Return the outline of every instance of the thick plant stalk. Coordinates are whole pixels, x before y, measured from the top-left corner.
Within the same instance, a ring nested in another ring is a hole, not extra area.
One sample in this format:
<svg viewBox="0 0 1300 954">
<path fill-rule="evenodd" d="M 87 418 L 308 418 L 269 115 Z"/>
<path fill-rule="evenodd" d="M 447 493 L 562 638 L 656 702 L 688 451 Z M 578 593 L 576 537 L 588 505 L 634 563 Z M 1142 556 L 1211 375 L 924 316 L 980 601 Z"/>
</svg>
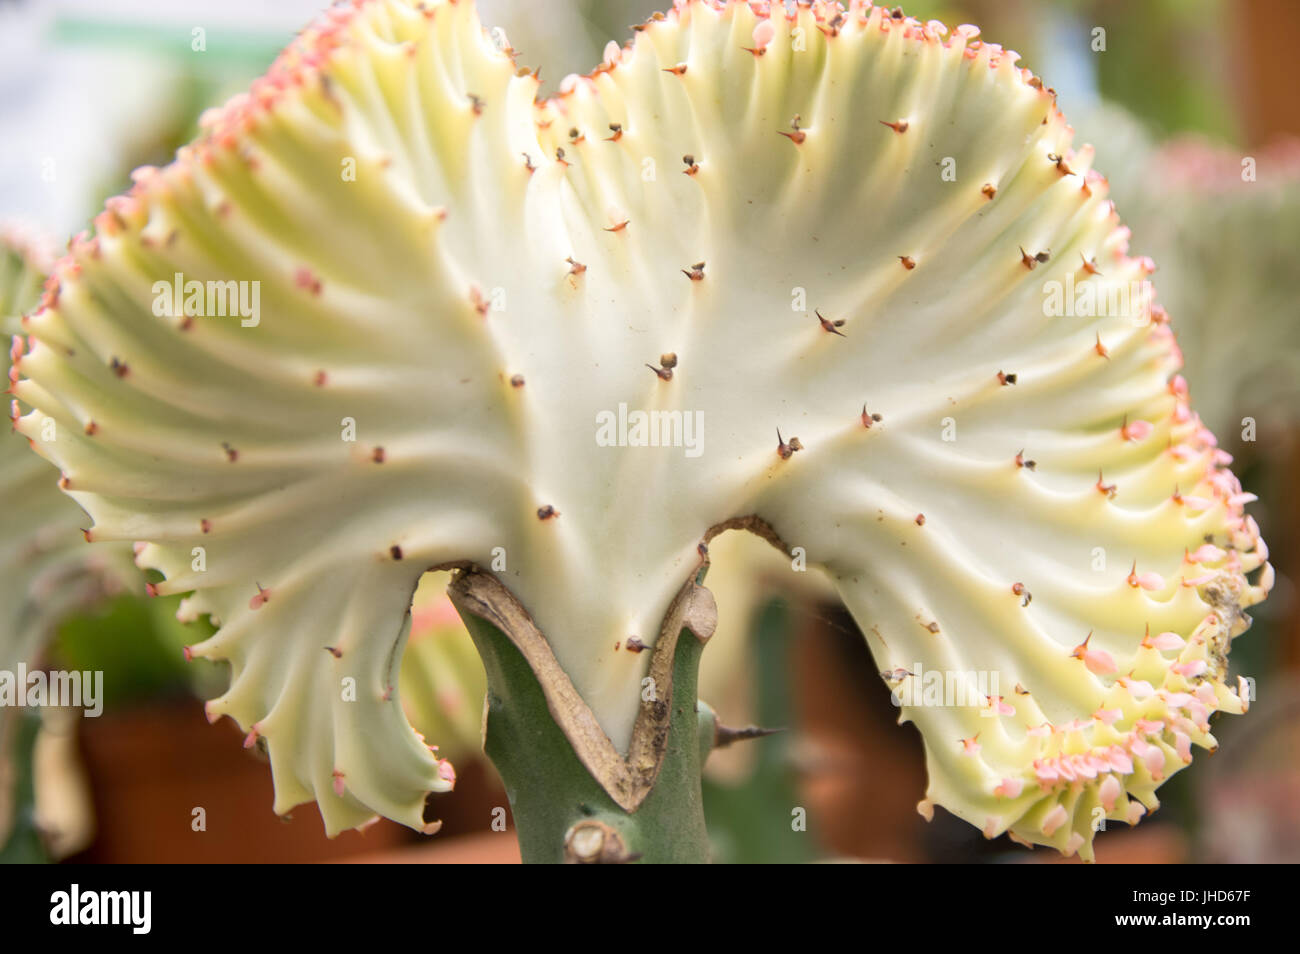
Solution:
<svg viewBox="0 0 1300 954">
<path fill-rule="evenodd" d="M 712 746 L 715 723 L 711 711 L 696 706 L 699 657 L 712 629 L 707 592 L 691 583 L 665 622 L 676 634 L 657 643 L 652 673 L 671 673 L 666 685 L 649 676 L 642 693 L 643 715 L 634 738 L 634 757 L 625 760 L 589 743 L 594 737 L 583 730 L 595 724 L 581 699 L 554 688 L 563 679 L 539 680 L 537 668 L 554 676 L 554 669 L 529 661 L 529 656 L 548 649 L 513 598 L 489 577 L 468 575 L 453 583 L 452 596 L 487 667 L 489 686 L 484 719 L 484 748 L 503 778 L 519 832 L 524 862 L 621 863 L 632 861 L 686 863 L 709 860 L 701 790 L 701 766 Z M 605 779 L 623 769 L 637 781 L 611 787 L 622 796 L 620 805 L 587 765 L 591 763 Z M 687 620 L 678 610 L 686 600 L 698 603 Z"/>
</svg>

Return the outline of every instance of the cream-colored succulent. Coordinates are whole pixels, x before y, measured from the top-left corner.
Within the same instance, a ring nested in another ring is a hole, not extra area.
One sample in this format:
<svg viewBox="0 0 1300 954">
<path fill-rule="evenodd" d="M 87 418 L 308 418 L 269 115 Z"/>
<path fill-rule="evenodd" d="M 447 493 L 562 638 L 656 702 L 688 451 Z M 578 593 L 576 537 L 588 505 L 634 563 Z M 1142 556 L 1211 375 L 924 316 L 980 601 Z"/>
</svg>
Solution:
<svg viewBox="0 0 1300 954">
<path fill-rule="evenodd" d="M 1100 817 L 1134 821 L 1196 746 L 1213 747 L 1209 716 L 1243 708 L 1225 656 L 1271 579 L 1242 491 L 1187 403 L 1171 332 L 1151 303 L 1150 262 L 1132 256 L 1087 148 L 1075 151 L 1052 93 L 971 27 L 948 28 L 861 5 L 680 1 L 549 101 L 480 27 L 472 2 L 373 0 L 330 10 L 243 96 L 205 118 L 203 135 L 164 170 L 144 169 L 55 269 L 57 283 L 28 321 L 15 394 L 29 409 L 18 426 L 67 476 L 67 489 L 95 519 L 90 539 L 143 541 L 139 559 L 221 628 L 193 654 L 232 662 L 232 688 L 208 706 L 267 741 L 280 811 L 315 797 L 331 833 L 380 813 L 419 828 L 427 792 L 448 787 L 450 772 L 404 719 L 395 682 L 412 590 L 427 568 L 472 565 L 494 576 L 531 616 L 573 691 L 564 730 L 590 768 L 593 746 L 628 755 L 628 777 L 645 769 L 642 726 L 661 702 L 644 690 L 666 614 L 703 561 L 701 547 L 719 527 L 744 524 L 828 572 L 927 747 L 928 797 L 986 831 L 1087 853 Z M 1122 314 L 1053 313 L 1052 299 L 1067 282 L 1106 299 L 1133 294 Z M 933 704 L 917 664 L 977 693 L 957 705 Z M 596 776 L 620 807 L 639 804 L 613 777 Z M 544 677 L 553 714 L 565 691 Z"/>
</svg>

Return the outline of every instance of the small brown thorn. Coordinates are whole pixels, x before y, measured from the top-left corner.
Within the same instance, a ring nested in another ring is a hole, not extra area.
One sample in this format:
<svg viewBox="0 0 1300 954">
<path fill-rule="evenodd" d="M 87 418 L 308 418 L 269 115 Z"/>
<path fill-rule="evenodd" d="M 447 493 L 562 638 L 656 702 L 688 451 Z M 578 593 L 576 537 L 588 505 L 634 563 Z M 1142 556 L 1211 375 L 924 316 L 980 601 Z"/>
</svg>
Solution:
<svg viewBox="0 0 1300 954">
<path fill-rule="evenodd" d="M 1083 261 L 1083 268 L 1086 273 L 1096 275 L 1100 275 L 1101 274 L 1097 266 L 1095 258 L 1091 259 L 1087 258 L 1081 251 L 1080 256 Z"/>
<path fill-rule="evenodd" d="M 510 384 L 513 388 L 518 389 L 524 387 L 525 383 L 525 379 L 523 375 L 519 374 L 515 374 L 510 379 Z"/>
<path fill-rule="evenodd" d="M 325 646 L 324 649 L 337 659 L 341 659 L 343 655 L 342 650 L 336 647 L 330 646 Z"/>
<path fill-rule="evenodd" d="M 571 257 L 566 258 L 566 262 L 570 265 L 569 274 L 575 276 L 583 274 L 587 269 L 586 265 L 576 261 Z"/>
<path fill-rule="evenodd" d="M 1108 350 L 1102 343 L 1098 332 L 1096 336 L 1095 352 L 1101 357 L 1109 359 L 1110 355 Z"/>
<path fill-rule="evenodd" d="M 403 551 L 400 545 L 394 544 L 389 549 L 389 553 L 393 560 L 398 561 L 403 560 Z"/>
<path fill-rule="evenodd" d="M 802 144 L 806 139 L 806 133 L 800 127 L 801 118 L 797 113 L 791 121 L 791 126 L 792 132 L 779 131 L 779 134 L 788 138 L 797 145 Z"/>
<path fill-rule="evenodd" d="M 1098 479 L 1095 485 L 1096 489 L 1112 500 L 1117 494 L 1117 487 L 1113 484 L 1105 484 L 1102 472 L 1100 470 Z"/>
<path fill-rule="evenodd" d="M 693 155 L 688 154 L 683 156 L 683 163 L 688 167 L 684 170 L 684 174 L 693 177 L 699 172 L 699 165 Z"/>
<path fill-rule="evenodd" d="M 718 749 L 727 747 L 735 743 L 764 737 L 785 731 L 783 728 L 771 729 L 752 726 L 741 728 L 734 728 L 726 726 L 719 722 L 715 726 L 715 731 L 713 748 Z"/>
<path fill-rule="evenodd" d="M 1074 171 L 1070 166 L 1063 156 L 1051 153 L 1046 157 L 1055 164 L 1058 171 L 1065 175 L 1073 175 Z"/>
<path fill-rule="evenodd" d="M 788 460 L 796 452 L 803 449 L 803 446 L 797 437 L 792 437 L 789 442 L 784 440 L 778 428 L 777 430 L 778 442 L 777 454 L 783 460 Z"/>
<path fill-rule="evenodd" d="M 623 128 L 621 124 L 616 123 L 612 123 L 608 125 L 612 135 L 606 138 L 604 141 L 609 142 L 616 142 L 620 141 L 623 135 Z"/>
<path fill-rule="evenodd" d="M 237 461 L 239 456 L 239 451 L 228 443 L 224 442 L 221 445 L 226 455 L 229 462 L 233 463 Z"/>
<path fill-rule="evenodd" d="M 386 459 L 386 454 L 384 449 L 382 446 L 378 446 L 373 449 L 371 456 L 372 463 L 383 464 Z"/>
<path fill-rule="evenodd" d="M 662 71 L 671 73 L 676 76 L 682 76 L 687 72 L 688 66 L 684 63 L 680 63 L 675 66 L 668 68 L 664 68 Z"/>
<path fill-rule="evenodd" d="M 654 372 L 661 380 L 668 381 L 672 379 L 673 375 L 673 370 L 670 368 L 656 367 L 647 363 L 645 366 Z"/>
<path fill-rule="evenodd" d="M 476 116 L 481 115 L 484 109 L 485 104 L 482 98 L 472 93 L 467 94 L 473 111 Z"/>
<path fill-rule="evenodd" d="M 638 637 L 628 637 L 625 644 L 628 651 L 633 653 L 638 654 L 648 648 Z"/>
<path fill-rule="evenodd" d="M 815 314 L 823 330 L 829 333 L 843 337 L 847 337 L 843 332 L 839 330 L 845 323 L 845 319 L 840 319 L 832 321 L 823 317 L 818 310 L 815 310 Z"/>
<path fill-rule="evenodd" d="M 539 507 L 537 511 L 538 520 L 546 521 L 559 516 L 559 512 L 550 504 Z"/>
<path fill-rule="evenodd" d="M 899 259 L 903 267 L 907 270 L 913 270 L 916 266 L 915 260 L 909 256 L 898 256 Z"/>
<path fill-rule="evenodd" d="M 999 370 L 997 377 L 1001 386 L 1015 385 L 1017 382 L 1017 373 L 1011 373 L 1009 374 Z"/>
<path fill-rule="evenodd" d="M 892 129 L 899 134 L 905 133 L 909 127 L 909 122 L 905 120 L 899 120 L 891 122 L 881 120 L 880 123 Z"/>
<path fill-rule="evenodd" d="M 987 199 L 992 200 L 997 195 L 997 188 L 991 183 L 987 183 L 982 186 L 981 192 Z"/>
<path fill-rule="evenodd" d="M 915 519 L 915 523 L 919 526 L 924 526 L 926 521 L 925 515 L 922 513 L 918 513 Z"/>
<path fill-rule="evenodd" d="M 603 229 L 608 232 L 620 232 L 626 229 L 630 222 L 630 220 L 623 220 L 623 221 L 611 227 Z"/>
<path fill-rule="evenodd" d="M 704 276 L 705 262 L 699 262 L 691 266 L 689 270 L 683 269 L 682 272 L 692 281 L 698 282 L 704 280 Z"/>
</svg>

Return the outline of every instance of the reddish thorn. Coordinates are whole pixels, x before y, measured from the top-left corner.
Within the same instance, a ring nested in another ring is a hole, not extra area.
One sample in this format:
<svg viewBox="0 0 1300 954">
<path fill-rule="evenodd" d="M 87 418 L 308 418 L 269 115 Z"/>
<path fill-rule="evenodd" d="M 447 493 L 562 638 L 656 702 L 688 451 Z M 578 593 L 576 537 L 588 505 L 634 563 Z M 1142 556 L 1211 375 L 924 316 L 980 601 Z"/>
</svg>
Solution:
<svg viewBox="0 0 1300 954">
<path fill-rule="evenodd" d="M 260 584 L 256 584 L 258 593 L 249 600 L 249 610 L 256 610 L 269 601 L 271 594 L 271 590 L 262 588 Z"/>
<path fill-rule="evenodd" d="M 829 333 L 844 337 L 848 337 L 838 329 L 844 325 L 845 319 L 840 319 L 833 321 L 826 319 L 820 314 L 819 310 L 815 310 L 815 314 L 823 330 Z"/>
</svg>

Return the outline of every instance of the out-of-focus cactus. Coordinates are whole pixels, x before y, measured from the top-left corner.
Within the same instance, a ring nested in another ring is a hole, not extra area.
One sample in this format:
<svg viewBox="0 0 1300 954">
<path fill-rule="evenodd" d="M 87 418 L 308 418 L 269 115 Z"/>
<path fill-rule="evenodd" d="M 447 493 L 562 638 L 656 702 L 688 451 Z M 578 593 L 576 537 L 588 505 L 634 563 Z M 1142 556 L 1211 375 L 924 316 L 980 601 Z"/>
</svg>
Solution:
<svg viewBox="0 0 1300 954">
<path fill-rule="evenodd" d="M 1248 442 L 1262 429 L 1267 434 L 1300 424 L 1300 271 L 1296 267 L 1294 250 L 1300 246 L 1300 142 L 1280 142 L 1254 156 L 1194 139 L 1180 139 L 1152 152 L 1141 177 L 1145 195 L 1135 227 L 1144 244 L 1162 255 L 1161 299 L 1174 319 L 1200 414 L 1214 430 L 1236 434 L 1249 427 Z"/>
<path fill-rule="evenodd" d="M 10 786 L 22 771 L 9 763 L 19 729 L 9 707 L 18 702 L 6 694 L 27 691 L 17 684 L 22 672 L 36 669 L 55 626 L 69 613 L 122 589 L 140 576 L 131 563 L 129 546 L 121 545 L 94 550 L 85 547 L 80 528 L 87 517 L 57 489 L 58 473 L 28 452 L 23 435 L 0 434 L 0 673 L 10 688 L 0 691 L 0 786 Z M 37 231 L 10 223 L 0 227 L 0 329 L 7 338 L 20 332 L 19 315 L 36 304 L 54 259 L 47 241 Z M 70 810 L 61 816 L 72 824 L 53 826 L 48 811 L 45 820 L 54 850 L 80 846 L 88 829 L 84 816 Z M 51 736 L 42 746 L 48 753 L 42 764 L 55 768 L 67 762 L 66 744 Z M 7 792 L 0 794 L 0 847 L 11 829 L 13 804 Z M 36 779 L 35 784 L 48 797 L 53 788 Z M 64 804 L 76 795 L 71 788 L 64 795 Z M 9 352 L 6 348 L 5 371 L 10 372 Z"/>
<path fill-rule="evenodd" d="M 452 596 L 483 655 L 489 683 L 488 751 L 503 773 L 528 858 L 689 860 L 703 857 L 698 768 L 711 736 L 695 717 L 695 660 L 715 627 L 713 600 L 696 581 L 717 532 L 747 528 L 828 573 L 926 746 L 930 780 L 923 812 L 938 803 L 984 830 L 1087 855 L 1100 818 L 1134 821 L 1155 804 L 1155 787 L 1213 741 L 1209 716 L 1244 707 L 1228 675 L 1227 650 L 1272 578 L 1245 496 L 1187 401 L 1174 339 L 1145 282 L 1152 263 L 1132 256 L 1089 149 L 1075 150 L 1051 91 L 970 26 L 952 30 L 877 8 L 681 0 L 548 101 L 480 27 L 472 2 L 373 0 L 331 9 L 243 96 L 206 118 L 203 135 L 165 169 L 145 169 L 72 246 L 17 352 L 21 431 L 64 470 L 66 488 L 95 519 L 88 540 L 140 540 L 139 562 L 165 574 L 155 593 L 191 593 L 184 613 L 211 616 L 221 629 L 192 653 L 232 662 L 232 688 L 208 706 L 268 745 L 280 812 L 315 797 L 330 832 L 382 814 L 421 828 L 426 794 L 448 788 L 454 774 L 402 715 L 396 674 L 412 592 L 429 567 L 459 568 Z M 1053 307 L 1063 287 L 1127 305 L 1118 312 Z"/>
<path fill-rule="evenodd" d="M 1216 435 L 1235 435 L 1254 420 L 1253 432 L 1271 432 L 1300 423 L 1300 296 L 1291 251 L 1300 239 L 1300 142 L 1283 139 L 1261 150 L 1238 150 L 1197 137 L 1180 137 L 1160 145 L 1130 113 L 1112 103 L 1087 111 L 1077 127 L 1095 142 L 1115 200 L 1123 210 L 1135 244 L 1151 254 L 1160 267 L 1160 300 L 1173 321 L 1199 415 Z"/>
<path fill-rule="evenodd" d="M 401 665 L 398 685 L 403 707 L 412 726 L 426 738 L 437 741 L 441 755 L 454 761 L 471 756 L 481 748 L 482 712 L 486 681 L 482 663 L 462 622 L 446 593 L 449 573 L 426 574 L 420 582 L 413 599 L 411 628 Z"/>
</svg>

